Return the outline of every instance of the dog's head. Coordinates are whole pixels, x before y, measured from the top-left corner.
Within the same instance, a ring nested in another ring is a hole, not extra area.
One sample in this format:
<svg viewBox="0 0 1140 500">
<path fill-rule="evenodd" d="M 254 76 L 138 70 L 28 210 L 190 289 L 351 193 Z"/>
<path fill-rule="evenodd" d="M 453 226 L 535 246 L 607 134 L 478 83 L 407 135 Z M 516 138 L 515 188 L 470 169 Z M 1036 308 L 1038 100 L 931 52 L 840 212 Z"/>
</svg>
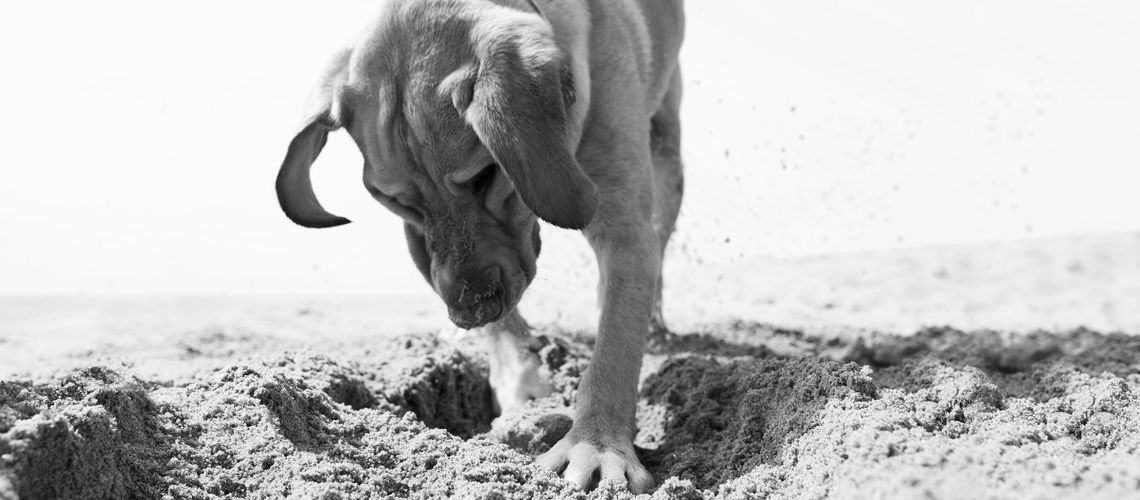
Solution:
<svg viewBox="0 0 1140 500">
<path fill-rule="evenodd" d="M 569 136 L 568 111 L 574 99 L 573 79 L 565 55 L 556 47 L 549 25 L 536 15 L 492 5 L 474 6 L 447 1 L 409 2 L 389 1 L 378 21 L 359 44 L 336 57 L 320 80 L 311 116 L 290 144 L 275 185 L 282 208 L 290 219 L 305 227 L 332 227 L 350 222 L 323 209 L 312 191 L 309 172 L 330 131 L 341 128 L 348 131 L 364 156 L 364 185 L 377 201 L 404 219 L 407 239 L 414 262 L 446 304 L 453 323 L 469 329 L 495 320 L 514 307 L 535 274 L 540 244 L 537 217 L 560 227 L 582 229 L 592 220 L 597 204 L 597 190 L 575 159 Z"/>
</svg>

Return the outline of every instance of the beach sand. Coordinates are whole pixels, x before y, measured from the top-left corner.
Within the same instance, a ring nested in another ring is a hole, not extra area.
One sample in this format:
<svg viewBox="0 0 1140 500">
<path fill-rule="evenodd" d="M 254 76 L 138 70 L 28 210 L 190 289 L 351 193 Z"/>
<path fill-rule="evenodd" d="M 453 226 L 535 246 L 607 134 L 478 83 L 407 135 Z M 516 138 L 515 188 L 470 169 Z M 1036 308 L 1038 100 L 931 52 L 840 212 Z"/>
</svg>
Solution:
<svg viewBox="0 0 1140 500">
<path fill-rule="evenodd" d="M 654 498 L 1140 498 L 1140 303 L 1133 294 L 1140 268 L 1140 237 L 1122 235 L 845 256 L 787 262 L 768 284 L 721 285 L 736 312 L 716 318 L 706 311 L 675 323 L 677 335 L 649 346 L 643 366 L 636 441 L 641 459 L 657 480 Z M 472 334 L 430 327 L 430 313 L 400 320 L 348 323 L 342 317 L 361 313 L 342 300 L 260 299 L 232 317 L 218 312 L 242 301 L 199 299 L 201 325 L 188 313 L 149 334 L 130 318 L 161 320 L 161 306 L 129 308 L 129 298 L 7 298 L 0 348 L 0 498 L 439 498 L 626 498 L 629 494 L 609 483 L 583 494 L 531 461 L 569 429 L 577 382 L 591 352 L 591 333 L 540 323 L 536 331 L 553 339 L 542 357 L 554 374 L 555 394 L 506 415 L 495 415 L 481 342 Z M 102 311 L 97 333 L 84 332 L 77 311 Z M 808 283 L 833 283 L 808 294 Z"/>
</svg>

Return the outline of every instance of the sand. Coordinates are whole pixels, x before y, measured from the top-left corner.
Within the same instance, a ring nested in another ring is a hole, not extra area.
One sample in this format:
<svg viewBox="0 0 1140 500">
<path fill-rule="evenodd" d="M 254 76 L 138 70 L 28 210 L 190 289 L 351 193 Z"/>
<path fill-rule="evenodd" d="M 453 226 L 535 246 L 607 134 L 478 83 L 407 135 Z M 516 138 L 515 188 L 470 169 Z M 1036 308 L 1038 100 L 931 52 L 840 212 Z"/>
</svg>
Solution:
<svg viewBox="0 0 1140 500">
<path fill-rule="evenodd" d="M 908 337 L 879 335 L 850 344 L 739 322 L 723 325 L 723 339 L 789 336 L 805 347 L 796 355 L 777 354 L 763 347 L 692 333 L 656 345 L 649 354 L 639 417 L 638 452 L 660 484 L 652 498 L 866 498 L 1140 498 L 1140 338 L 1087 331 L 1019 336 L 931 328 Z M 140 378 L 128 366 L 89 366 L 37 380 L 13 379 L 0 382 L 0 498 L 374 498 L 378 497 L 579 498 L 587 497 L 530 461 L 547 448 L 569 428 L 568 405 L 590 347 L 575 335 L 559 336 L 545 355 L 557 381 L 557 394 L 496 420 L 483 361 L 469 339 L 449 340 L 421 333 L 333 354 L 302 351 L 237 362 L 171 383 Z M 628 497 L 611 484 L 602 484 L 590 497 Z"/>
<path fill-rule="evenodd" d="M 1139 239 L 1135 234 L 739 264 L 734 273 L 678 275 L 669 315 L 679 334 L 650 346 L 643 360 L 637 451 L 659 485 L 647 498 L 1140 498 L 1140 309 L 1135 300 L 1140 280 Z M 547 316 L 538 331 L 550 340 L 541 355 L 554 374 L 555 394 L 504 415 L 495 414 L 479 339 L 453 330 L 432 328 L 431 303 L 353 299 L 0 297 L 0 498 L 629 498 L 629 494 L 609 483 L 583 494 L 531 462 L 569 430 L 576 387 L 592 349 L 589 329 L 577 327 L 577 298 L 528 305 Z"/>
</svg>

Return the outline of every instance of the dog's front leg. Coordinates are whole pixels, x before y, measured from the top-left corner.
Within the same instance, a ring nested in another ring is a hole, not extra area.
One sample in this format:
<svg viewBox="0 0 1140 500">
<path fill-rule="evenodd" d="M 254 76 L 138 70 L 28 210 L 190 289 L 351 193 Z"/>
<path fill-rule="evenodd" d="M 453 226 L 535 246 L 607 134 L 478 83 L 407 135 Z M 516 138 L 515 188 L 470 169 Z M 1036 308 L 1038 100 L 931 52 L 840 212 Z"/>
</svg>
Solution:
<svg viewBox="0 0 1140 500">
<path fill-rule="evenodd" d="M 516 307 L 499 320 L 484 327 L 483 332 L 488 343 L 490 381 L 500 413 L 505 413 L 524 405 L 527 401 L 551 395 L 552 390 L 549 373 L 543 366 L 537 352 L 542 346 L 542 342 L 530 334 L 530 328 L 518 312 Z"/>
<path fill-rule="evenodd" d="M 657 237 L 647 218 L 615 225 L 603 220 L 587 229 L 586 234 L 597 256 L 602 280 L 599 287 L 602 305 L 600 325 L 593 356 L 579 386 L 575 421 L 570 432 L 548 452 L 537 459 L 539 464 L 557 470 L 565 466 L 564 478 L 584 489 L 589 489 L 597 470 L 602 480 L 615 480 L 627 484 L 632 493 L 643 493 L 653 486 L 653 479 L 636 457 L 633 446 L 638 380 L 655 286 L 660 267 Z"/>
</svg>

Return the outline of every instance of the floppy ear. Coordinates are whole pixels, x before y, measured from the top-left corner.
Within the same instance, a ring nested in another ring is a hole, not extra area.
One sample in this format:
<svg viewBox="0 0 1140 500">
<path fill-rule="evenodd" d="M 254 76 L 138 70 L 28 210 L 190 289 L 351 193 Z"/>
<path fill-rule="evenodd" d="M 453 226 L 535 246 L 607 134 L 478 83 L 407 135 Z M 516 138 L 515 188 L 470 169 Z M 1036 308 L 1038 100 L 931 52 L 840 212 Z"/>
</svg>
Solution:
<svg viewBox="0 0 1140 500">
<path fill-rule="evenodd" d="M 279 202 L 287 217 L 299 225 L 312 228 L 332 227 L 350 223 L 348 219 L 331 214 L 322 207 L 313 192 L 309 170 L 326 143 L 329 131 L 340 128 L 333 115 L 335 87 L 343 77 L 348 58 L 347 51 L 335 58 L 322 79 L 314 97 L 314 110 L 301 129 L 291 141 L 276 180 L 276 190 Z"/>
<path fill-rule="evenodd" d="M 526 58 L 520 56 L 520 40 L 506 40 L 491 47 L 483 57 L 475 82 L 467 118 L 476 133 L 515 186 L 523 202 L 541 218 L 557 226 L 573 229 L 582 229 L 593 219 L 598 201 L 597 188 L 580 167 L 567 143 L 567 101 L 573 97 L 572 82 L 557 50 L 552 47 L 546 50 L 530 47 Z"/>
<path fill-rule="evenodd" d="M 311 184 L 310 167 L 321 151 L 326 142 L 329 131 L 336 128 L 328 123 L 328 116 L 317 116 L 310 119 L 304 127 L 292 140 L 276 180 L 276 189 L 279 202 L 287 217 L 299 225 L 312 228 L 322 228 L 338 226 L 349 223 L 348 219 L 331 214 L 322 207 L 316 197 Z"/>
</svg>

